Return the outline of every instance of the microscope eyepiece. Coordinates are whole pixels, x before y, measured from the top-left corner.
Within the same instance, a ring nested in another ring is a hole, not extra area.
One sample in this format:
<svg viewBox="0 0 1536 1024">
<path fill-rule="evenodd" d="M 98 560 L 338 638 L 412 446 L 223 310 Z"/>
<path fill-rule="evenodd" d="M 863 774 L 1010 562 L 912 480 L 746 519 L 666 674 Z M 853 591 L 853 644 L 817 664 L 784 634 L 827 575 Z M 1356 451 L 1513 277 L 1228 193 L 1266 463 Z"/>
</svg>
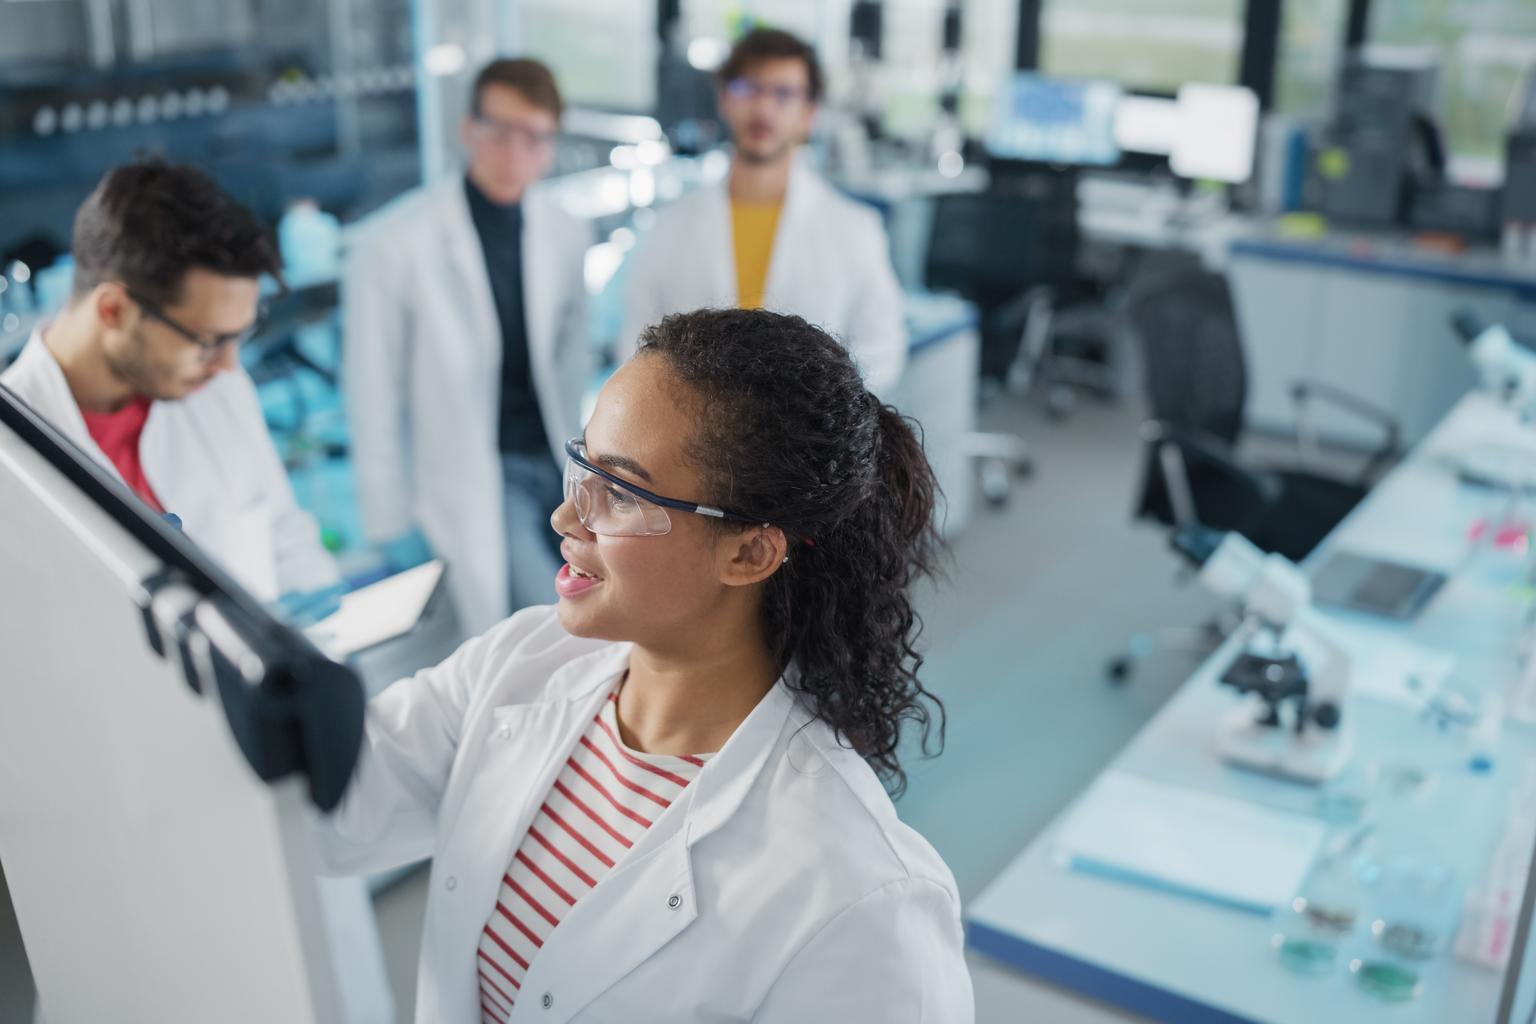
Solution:
<svg viewBox="0 0 1536 1024">
<path fill-rule="evenodd" d="M 1171 533 L 1169 539 L 1170 546 L 1196 568 L 1204 566 L 1227 536 L 1227 532 L 1215 529 L 1197 523 L 1176 527 Z"/>
</svg>

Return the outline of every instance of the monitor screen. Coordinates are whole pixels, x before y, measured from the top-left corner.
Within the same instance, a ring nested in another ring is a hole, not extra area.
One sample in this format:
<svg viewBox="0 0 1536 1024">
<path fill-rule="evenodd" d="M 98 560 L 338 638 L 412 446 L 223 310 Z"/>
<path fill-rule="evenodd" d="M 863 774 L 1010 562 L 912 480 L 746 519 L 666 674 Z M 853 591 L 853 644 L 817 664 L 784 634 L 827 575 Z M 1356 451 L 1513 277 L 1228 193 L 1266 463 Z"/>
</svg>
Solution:
<svg viewBox="0 0 1536 1024">
<path fill-rule="evenodd" d="M 1180 129 L 1180 108 L 1175 98 L 1128 94 L 1120 100 L 1115 110 L 1113 128 L 1116 145 L 1124 152 L 1166 157 L 1171 154 L 1177 142 Z"/>
<path fill-rule="evenodd" d="M 1121 96 L 1121 88 L 1112 82 L 1058 79 L 1022 72 L 1015 74 L 995 102 L 985 146 L 991 156 L 1002 159 L 1081 165 L 1113 165 L 1120 156 L 1114 133 L 1115 112 Z"/>
<path fill-rule="evenodd" d="M 1256 94 L 1245 87 L 1190 83 L 1180 86 L 1177 100 L 1179 124 L 1177 138 L 1170 155 L 1170 165 L 1175 174 L 1185 178 L 1211 180 L 1232 184 L 1243 184 L 1252 176 L 1259 119 L 1259 104 Z"/>
</svg>

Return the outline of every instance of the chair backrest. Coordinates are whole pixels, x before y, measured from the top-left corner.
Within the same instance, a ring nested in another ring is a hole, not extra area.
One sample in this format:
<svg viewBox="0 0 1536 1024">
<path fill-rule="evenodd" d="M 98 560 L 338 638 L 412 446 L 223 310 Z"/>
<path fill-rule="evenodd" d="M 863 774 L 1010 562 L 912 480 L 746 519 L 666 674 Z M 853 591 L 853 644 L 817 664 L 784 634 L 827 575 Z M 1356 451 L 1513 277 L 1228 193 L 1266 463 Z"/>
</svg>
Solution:
<svg viewBox="0 0 1536 1024">
<path fill-rule="evenodd" d="M 1223 276 L 1191 267 L 1148 276 L 1136 285 L 1126 305 L 1129 323 L 1139 342 L 1150 415 L 1155 419 L 1204 432 L 1229 443 L 1235 442 L 1242 428 L 1246 391 L 1246 366 L 1232 298 Z"/>
<path fill-rule="evenodd" d="M 1075 178 L 1043 174 L 1038 177 L 1009 179 L 1006 184 L 983 193 L 951 193 L 936 195 L 924 273 L 926 288 L 953 291 L 974 299 L 981 295 L 1014 295 L 1036 285 L 1056 285 L 1071 280 L 1075 273 L 1079 238 L 1076 220 Z"/>
</svg>

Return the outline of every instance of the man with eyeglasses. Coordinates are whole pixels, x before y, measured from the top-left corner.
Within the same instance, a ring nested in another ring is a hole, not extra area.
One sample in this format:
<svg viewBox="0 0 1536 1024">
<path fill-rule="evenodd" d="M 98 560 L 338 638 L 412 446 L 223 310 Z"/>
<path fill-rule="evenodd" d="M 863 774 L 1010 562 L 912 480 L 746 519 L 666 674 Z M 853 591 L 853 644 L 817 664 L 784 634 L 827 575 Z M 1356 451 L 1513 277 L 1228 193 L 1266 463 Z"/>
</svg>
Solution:
<svg viewBox="0 0 1536 1024">
<path fill-rule="evenodd" d="M 464 633 L 481 633 L 519 607 L 554 601 L 553 578 L 560 562 L 547 517 L 562 500 L 563 441 L 580 430 L 579 405 L 589 374 L 584 263 L 591 231 L 533 186 L 551 168 L 563 105 L 554 77 L 545 65 L 530 59 L 498 59 L 478 73 L 460 136 L 467 156 L 466 172 L 405 195 L 359 227 L 347 253 L 343 292 L 345 341 L 343 375 L 364 528 L 371 539 L 402 567 L 424 557 L 420 537 L 450 566 L 447 582 Z"/>
<path fill-rule="evenodd" d="M 704 186 L 661 211 L 629 267 L 625 322 L 618 345 L 620 358 L 629 356 L 642 330 L 668 314 L 708 307 L 760 308 L 799 315 L 839 338 L 849 348 L 871 389 L 880 394 L 896 382 L 906 362 L 906 341 L 901 291 L 892 266 L 885 232 L 877 212 L 837 192 L 796 156 L 808 138 L 823 91 L 823 77 L 813 48 L 789 33 L 760 27 L 741 37 L 717 73 L 719 109 L 734 142 L 729 173 L 720 185 Z"/>
<path fill-rule="evenodd" d="M 284 467 L 270 438 L 253 384 L 240 366 L 237 349 L 259 326 L 260 278 L 280 274 L 280 261 L 268 230 L 205 175 L 194 169 L 150 159 L 112 169 L 81 206 L 74 221 L 72 252 L 75 268 L 71 298 L 56 318 L 40 327 L 1 380 L 120 478 L 150 507 L 176 515 L 185 531 L 258 599 L 298 604 L 301 596 L 333 592 L 340 581 L 336 565 L 321 545 L 315 521 L 296 504 Z"/>
</svg>

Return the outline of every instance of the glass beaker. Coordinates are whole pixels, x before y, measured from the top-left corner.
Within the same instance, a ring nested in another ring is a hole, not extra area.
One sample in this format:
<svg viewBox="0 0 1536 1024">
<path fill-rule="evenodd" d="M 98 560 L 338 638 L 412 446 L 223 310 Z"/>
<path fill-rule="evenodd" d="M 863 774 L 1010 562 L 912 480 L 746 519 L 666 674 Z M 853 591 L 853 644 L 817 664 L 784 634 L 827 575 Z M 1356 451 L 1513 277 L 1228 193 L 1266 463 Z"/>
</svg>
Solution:
<svg viewBox="0 0 1536 1024">
<path fill-rule="evenodd" d="M 1408 1001 L 1420 995 L 1424 969 L 1427 962 L 1444 954 L 1453 935 L 1457 906 L 1455 875 L 1444 865 L 1434 860 L 1409 856 L 1395 856 L 1383 863 L 1373 889 L 1369 931 L 1362 936 L 1349 966 L 1365 992 L 1389 1002 Z"/>
<path fill-rule="evenodd" d="M 1277 929 L 1272 941 L 1281 962 L 1286 968 L 1303 975 L 1318 975 L 1329 973 L 1338 961 L 1348 938 L 1355 930 L 1366 911 L 1368 875 L 1362 869 L 1371 863 L 1370 857 L 1361 851 L 1371 829 L 1367 826 L 1343 833 L 1331 843 L 1308 874 L 1300 890 L 1276 917 Z"/>
</svg>

